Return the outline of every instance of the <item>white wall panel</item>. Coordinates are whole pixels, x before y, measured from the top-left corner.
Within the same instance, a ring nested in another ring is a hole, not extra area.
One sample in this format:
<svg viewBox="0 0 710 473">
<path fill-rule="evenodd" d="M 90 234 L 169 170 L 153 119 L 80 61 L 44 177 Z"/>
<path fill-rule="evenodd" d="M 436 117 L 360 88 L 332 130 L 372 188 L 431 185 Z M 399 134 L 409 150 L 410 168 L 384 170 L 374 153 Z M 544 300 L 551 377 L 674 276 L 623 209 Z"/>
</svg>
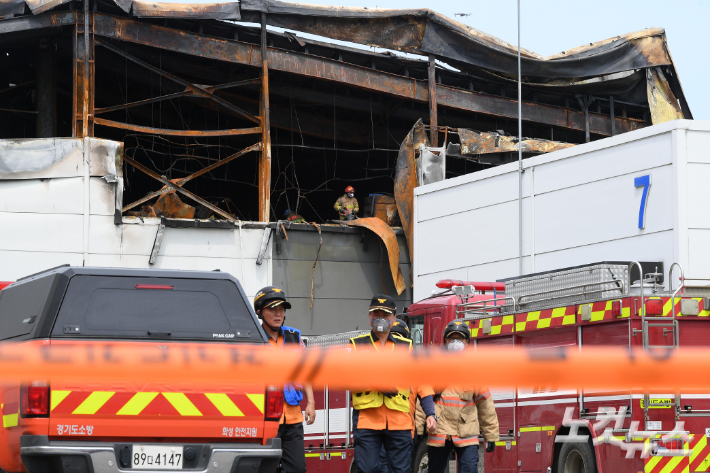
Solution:
<svg viewBox="0 0 710 473">
<path fill-rule="evenodd" d="M 689 229 L 688 233 L 689 243 L 689 254 L 692 255 L 685 270 L 685 276 L 688 278 L 701 278 L 703 279 L 710 278 L 710 229 Z M 697 284 L 710 285 L 710 281 L 699 282 Z"/>
<path fill-rule="evenodd" d="M 83 215 L 22 213 L 0 212 L 0 250 L 31 251 L 42 251 L 54 253 L 81 253 L 83 236 Z"/>
<path fill-rule="evenodd" d="M 600 142 L 593 143 L 565 150 L 573 155 L 565 159 L 556 160 L 553 153 L 536 158 L 536 162 L 543 163 L 538 165 L 535 183 L 535 193 L 541 194 L 563 188 L 578 186 L 582 184 L 600 181 L 614 177 L 660 166 L 671 163 L 672 158 L 671 147 L 671 135 L 669 131 L 661 134 L 640 140 L 587 152 L 584 151 L 594 146 L 598 147 Z"/>
<path fill-rule="evenodd" d="M 440 190 L 435 192 L 422 194 L 418 200 L 418 221 L 422 222 L 447 215 L 455 214 L 498 204 L 505 201 L 518 200 L 518 173 L 507 172 L 503 174 L 495 174 L 490 171 L 481 171 L 481 173 L 489 173 L 491 177 L 482 178 L 474 182 Z"/>
<path fill-rule="evenodd" d="M 56 253 L 37 251 L 10 251 L 0 250 L 0 281 L 15 281 L 20 278 L 62 265 L 67 264 L 74 266 L 82 266 L 82 253 Z"/>
<path fill-rule="evenodd" d="M 95 215 L 109 215 L 113 218 L 115 207 L 115 195 L 116 183 L 108 183 L 105 179 L 98 177 L 92 177 L 90 180 L 90 214 Z"/>
<path fill-rule="evenodd" d="M 688 163 L 703 163 L 710 164 L 710 154 L 708 144 L 710 140 L 710 130 L 689 130 L 687 133 L 687 159 Z M 696 123 L 706 124 L 709 122 L 697 122 Z"/>
<path fill-rule="evenodd" d="M 667 165 L 662 167 L 619 176 L 535 196 L 535 252 L 539 253 L 641 235 L 648 233 L 671 229 L 673 225 L 672 195 L 673 187 L 671 166 Z M 649 174 L 653 177 L 646 207 L 646 229 L 638 229 L 639 211 L 643 188 L 634 186 L 634 177 Z M 541 170 L 536 172 L 536 177 L 545 173 Z"/>
<path fill-rule="evenodd" d="M 518 240 L 518 204 L 516 200 L 448 216 L 417 223 L 416 248 L 417 272 L 421 275 L 435 272 L 513 258 L 517 258 L 519 253 Z M 531 224 L 530 199 L 523 199 L 523 228 Z M 523 255 L 530 252 L 529 241 L 523 241 Z"/>
<path fill-rule="evenodd" d="M 706 163 L 693 162 L 689 162 L 687 166 L 687 183 L 686 188 L 688 195 L 688 228 L 710 228 L 710 150 L 707 151 L 708 159 Z M 707 141 L 710 142 L 710 137 Z"/>
<path fill-rule="evenodd" d="M 69 178 L 48 179 L 42 180 L 37 179 L 27 180 L 0 180 L 0 212 L 36 213 L 43 214 L 83 214 L 83 178 L 79 177 Z"/>
</svg>

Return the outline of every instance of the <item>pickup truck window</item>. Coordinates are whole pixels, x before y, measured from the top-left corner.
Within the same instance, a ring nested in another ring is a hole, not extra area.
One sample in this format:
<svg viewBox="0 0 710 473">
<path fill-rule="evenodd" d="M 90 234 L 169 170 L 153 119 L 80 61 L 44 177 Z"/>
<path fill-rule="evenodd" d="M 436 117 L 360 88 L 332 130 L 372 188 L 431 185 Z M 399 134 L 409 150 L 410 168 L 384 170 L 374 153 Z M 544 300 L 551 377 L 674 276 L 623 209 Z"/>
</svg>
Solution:
<svg viewBox="0 0 710 473">
<path fill-rule="evenodd" d="M 253 316 L 233 281 L 202 279 L 177 279 L 81 275 L 73 277 L 69 284 L 52 331 L 52 338 L 88 338 L 180 340 L 249 342 L 263 341 Z"/>
<path fill-rule="evenodd" d="M 28 283 L 16 283 L 0 291 L 0 340 L 16 339 L 30 334 L 33 328 L 38 324 L 42 309 L 48 297 L 54 278 L 47 277 Z"/>
</svg>

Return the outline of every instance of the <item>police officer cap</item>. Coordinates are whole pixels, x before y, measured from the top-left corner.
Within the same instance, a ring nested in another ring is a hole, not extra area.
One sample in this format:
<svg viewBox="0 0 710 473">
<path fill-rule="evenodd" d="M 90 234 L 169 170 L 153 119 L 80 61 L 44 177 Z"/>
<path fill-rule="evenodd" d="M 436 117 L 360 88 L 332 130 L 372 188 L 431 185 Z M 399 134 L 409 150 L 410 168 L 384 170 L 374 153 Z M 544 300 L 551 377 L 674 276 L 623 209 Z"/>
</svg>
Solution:
<svg viewBox="0 0 710 473">
<path fill-rule="evenodd" d="M 390 296 L 382 294 L 377 294 L 373 296 L 368 312 L 372 312 L 376 310 L 382 310 L 389 314 L 396 314 L 396 304 L 393 298 Z"/>
<path fill-rule="evenodd" d="M 254 308 L 257 312 L 264 308 L 275 308 L 282 305 L 285 309 L 291 309 L 291 305 L 287 300 L 285 292 L 281 289 L 275 286 L 268 286 L 259 290 L 254 299 Z"/>
<path fill-rule="evenodd" d="M 444 339 L 446 339 L 450 334 L 455 333 L 459 333 L 464 336 L 466 340 L 470 340 L 470 330 L 468 324 L 465 322 L 455 320 L 446 325 L 444 333 Z"/>
<path fill-rule="evenodd" d="M 411 339 L 410 331 L 406 323 L 402 319 L 397 318 L 390 327 L 390 332 L 400 335 L 405 338 Z"/>
</svg>

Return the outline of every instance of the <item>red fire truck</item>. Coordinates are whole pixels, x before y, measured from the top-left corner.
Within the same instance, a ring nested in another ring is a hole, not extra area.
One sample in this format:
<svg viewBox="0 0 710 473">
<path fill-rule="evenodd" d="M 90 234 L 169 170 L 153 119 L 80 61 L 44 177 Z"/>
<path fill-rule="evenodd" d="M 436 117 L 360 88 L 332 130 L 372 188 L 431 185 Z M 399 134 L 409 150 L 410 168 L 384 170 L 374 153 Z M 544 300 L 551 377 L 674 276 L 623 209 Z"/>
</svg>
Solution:
<svg viewBox="0 0 710 473">
<path fill-rule="evenodd" d="M 694 280 L 692 285 L 686 282 L 679 264 L 673 264 L 665 279 L 662 263 L 603 262 L 487 283 L 444 280 L 436 284 L 443 292 L 411 305 L 405 316 L 417 345 L 424 348 L 441 345 L 444 326 L 453 319 L 465 319 L 470 325 L 473 348 L 492 345 L 533 350 L 557 347 L 613 346 L 642 347 L 662 357 L 670 351 L 710 343 L 710 281 Z M 494 452 L 481 455 L 486 473 L 520 472 L 599 473 L 619 472 L 670 473 L 710 471 L 710 394 L 670 392 L 563 390 L 553 386 L 542 386 L 532 389 L 492 390 L 500 425 L 500 439 Z M 307 462 L 309 471 L 356 471 L 353 461 L 349 393 L 324 391 L 316 394 L 319 421 L 306 431 Z M 426 438 L 418 436 L 412 467 L 412 473 L 426 473 Z M 343 345 L 356 333 L 317 337 L 308 343 L 334 346 Z M 698 376 L 706 375 L 704 361 L 698 360 Z M 609 418 L 614 413 L 614 421 L 601 428 L 599 422 Z"/>
</svg>

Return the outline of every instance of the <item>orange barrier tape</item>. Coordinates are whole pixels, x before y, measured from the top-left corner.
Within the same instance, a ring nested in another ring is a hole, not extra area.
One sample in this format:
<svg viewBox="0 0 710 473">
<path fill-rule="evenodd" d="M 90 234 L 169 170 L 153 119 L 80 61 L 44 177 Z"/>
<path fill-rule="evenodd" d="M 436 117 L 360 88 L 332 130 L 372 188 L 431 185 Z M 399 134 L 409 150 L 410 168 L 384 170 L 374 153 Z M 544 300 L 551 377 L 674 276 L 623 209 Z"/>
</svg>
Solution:
<svg viewBox="0 0 710 473">
<path fill-rule="evenodd" d="M 150 342 L 100 343 L 42 342 L 0 345 L 0 382 L 12 381 L 55 380 L 83 382 L 186 382 L 207 386 L 238 382 L 281 385 L 285 382 L 310 382 L 315 386 L 328 385 L 332 388 L 381 388 L 425 384 L 436 386 L 459 385 L 517 386 L 522 387 L 549 386 L 564 388 L 582 387 L 604 389 L 681 389 L 696 390 L 710 388 L 710 380 L 701 368 L 710 353 L 707 349 L 687 348 L 664 357 L 612 347 L 579 348 L 531 351 L 490 348 L 449 353 L 436 349 L 416 351 L 368 352 L 325 351 L 310 349 L 300 352 L 278 351 L 271 347 L 210 344 Z"/>
</svg>

